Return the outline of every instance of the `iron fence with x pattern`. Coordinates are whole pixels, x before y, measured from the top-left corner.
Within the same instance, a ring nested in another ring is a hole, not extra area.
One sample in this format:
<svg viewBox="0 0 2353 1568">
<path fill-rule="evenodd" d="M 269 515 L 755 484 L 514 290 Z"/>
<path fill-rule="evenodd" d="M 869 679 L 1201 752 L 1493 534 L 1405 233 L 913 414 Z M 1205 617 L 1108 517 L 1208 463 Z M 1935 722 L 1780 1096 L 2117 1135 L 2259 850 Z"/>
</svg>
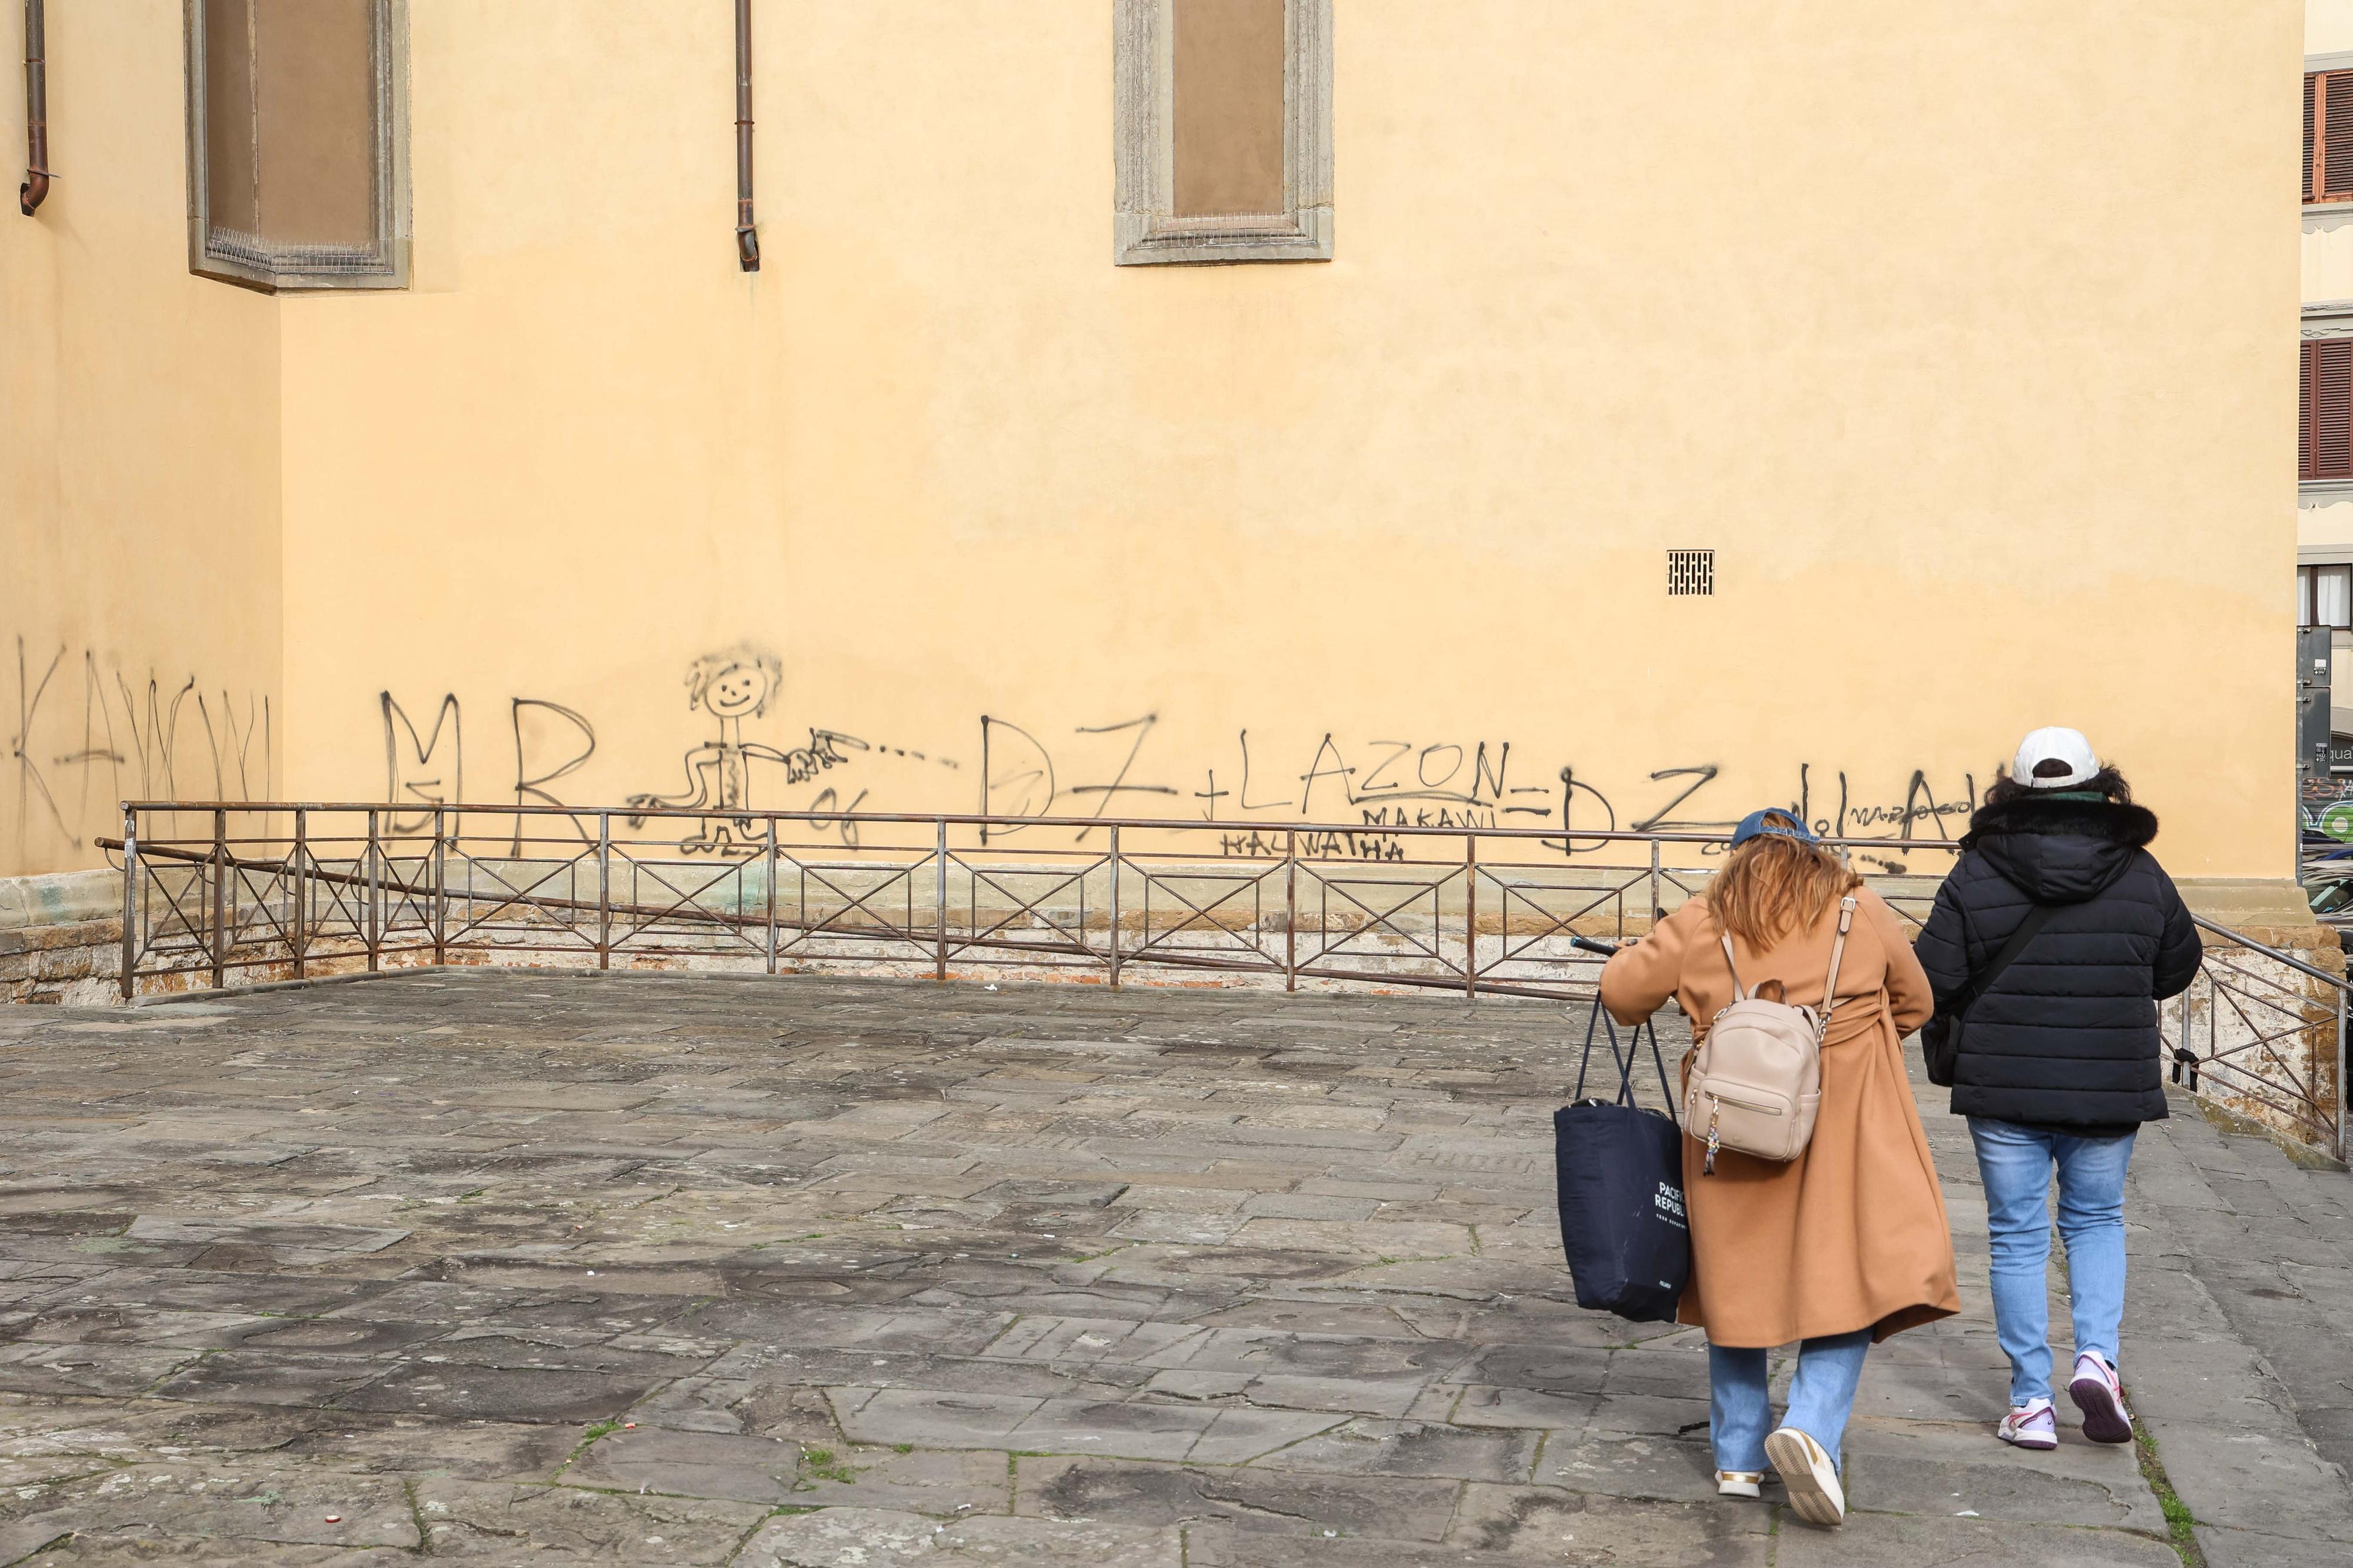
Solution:
<svg viewBox="0 0 2353 1568">
<path fill-rule="evenodd" d="M 779 973 L 839 963 L 903 974 L 1383 989 L 1590 1001 L 1606 945 L 1641 938 L 1655 920 L 1704 891 L 1727 843 L 1720 835 L 939 815 L 694 812 L 654 807 L 153 802 L 127 805 L 121 849 L 124 874 L 121 994 L 371 973 L 429 964 L 697 968 Z M 2201 920 L 2207 958 L 2191 990 L 2158 1009 L 2176 1080 L 2341 1158 L 2345 978 L 2333 953 L 2286 952 Z M 1905 874 L 1864 877 L 1912 927 L 1925 920 L 1957 847 L 1942 839 L 1905 840 Z M 1888 840 L 1825 840 L 1884 859 Z"/>
</svg>

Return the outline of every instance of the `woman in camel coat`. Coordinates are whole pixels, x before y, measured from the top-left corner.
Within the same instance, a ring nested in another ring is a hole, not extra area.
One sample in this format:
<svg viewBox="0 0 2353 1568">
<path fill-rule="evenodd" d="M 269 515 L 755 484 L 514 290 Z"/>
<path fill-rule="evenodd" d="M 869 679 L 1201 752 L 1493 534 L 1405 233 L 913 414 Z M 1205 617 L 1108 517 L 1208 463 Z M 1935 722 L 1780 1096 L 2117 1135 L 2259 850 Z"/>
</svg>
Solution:
<svg viewBox="0 0 2353 1568">
<path fill-rule="evenodd" d="M 1747 992 L 1778 980 L 1788 1002 L 1820 1008 L 1842 897 L 1856 900 L 1821 1056 L 1820 1110 L 1809 1148 L 1786 1164 L 1724 1150 L 1707 1174 L 1703 1147 L 1686 1136 L 1682 1163 L 1694 1264 L 1678 1319 L 1706 1329 L 1711 1354 L 1711 1432 L 1723 1494 L 1757 1497 L 1767 1458 L 1788 1483 L 1792 1509 L 1815 1524 L 1840 1523 L 1845 1509 L 1837 1474 L 1841 1440 L 1869 1344 L 1959 1310 L 1947 1215 L 1905 1071 L 1901 1038 L 1931 1016 L 1931 989 L 1895 913 L 1788 814 L 1766 810 L 1744 819 L 1707 897 L 1691 899 L 1643 940 L 1611 957 L 1601 974 L 1601 1000 L 1621 1023 L 1639 1022 L 1673 995 L 1699 1037 L 1736 993 L 1723 942 L 1727 928 Z M 1767 1350 L 1802 1342 L 1785 1423 L 1767 1436 Z"/>
</svg>

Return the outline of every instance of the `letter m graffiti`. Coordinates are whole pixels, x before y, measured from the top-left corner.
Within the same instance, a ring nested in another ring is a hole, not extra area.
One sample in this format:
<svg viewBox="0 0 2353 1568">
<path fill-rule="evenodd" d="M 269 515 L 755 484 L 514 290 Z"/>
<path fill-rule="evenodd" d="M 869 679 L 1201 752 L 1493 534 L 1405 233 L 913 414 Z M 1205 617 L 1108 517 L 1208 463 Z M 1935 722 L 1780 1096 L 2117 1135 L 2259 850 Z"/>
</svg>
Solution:
<svg viewBox="0 0 2353 1568">
<path fill-rule="evenodd" d="M 436 708 L 429 731 L 423 734 L 388 689 L 380 694 L 386 759 L 385 799 L 396 805 L 437 805 L 462 802 L 462 721 L 459 703 L 454 694 L 445 694 Z M 395 831 L 416 832 L 427 825 L 430 817 L 420 814 L 406 820 L 395 817 Z"/>
</svg>

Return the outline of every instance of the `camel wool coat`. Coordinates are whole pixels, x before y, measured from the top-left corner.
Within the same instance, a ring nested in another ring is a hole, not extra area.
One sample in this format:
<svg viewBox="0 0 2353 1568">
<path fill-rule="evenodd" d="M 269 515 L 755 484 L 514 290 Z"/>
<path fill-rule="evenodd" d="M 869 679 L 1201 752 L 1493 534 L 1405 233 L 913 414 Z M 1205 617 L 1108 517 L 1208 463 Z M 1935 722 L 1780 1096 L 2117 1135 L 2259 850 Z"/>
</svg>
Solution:
<svg viewBox="0 0 2353 1568">
<path fill-rule="evenodd" d="M 1839 1000 L 1821 1054 L 1821 1105 L 1809 1148 L 1786 1164 L 1723 1149 L 1713 1174 L 1703 1174 L 1704 1146 L 1685 1136 L 1682 1161 L 1694 1268 L 1677 1310 L 1680 1322 L 1704 1327 L 1714 1344 L 1766 1348 L 1870 1327 L 1875 1341 L 1958 1311 L 1955 1263 L 1946 1211 L 1906 1073 L 1901 1040 L 1932 1014 L 1932 991 L 1894 911 L 1870 889 L 1861 888 L 1838 981 Z M 1601 1001 L 1621 1023 L 1637 1023 L 1675 995 L 1697 1038 L 1735 994 L 1717 925 L 1704 899 L 1694 898 L 1603 967 Z M 1820 1007 L 1839 914 L 1835 901 L 1810 930 L 1788 934 L 1769 952 L 1757 954 L 1736 942 L 1741 980 L 1753 996 L 1761 982 L 1781 980 L 1788 1003 Z M 1697 1047 L 1682 1064 L 1687 1083 Z"/>
</svg>

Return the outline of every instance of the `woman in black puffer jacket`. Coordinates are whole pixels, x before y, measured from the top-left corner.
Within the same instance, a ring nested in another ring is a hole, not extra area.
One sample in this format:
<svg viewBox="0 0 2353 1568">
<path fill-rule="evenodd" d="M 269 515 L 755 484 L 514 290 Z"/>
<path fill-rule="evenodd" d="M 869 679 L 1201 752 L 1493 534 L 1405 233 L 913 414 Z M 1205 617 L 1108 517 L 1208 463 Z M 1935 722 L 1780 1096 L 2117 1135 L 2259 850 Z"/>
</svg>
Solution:
<svg viewBox="0 0 2353 1568">
<path fill-rule="evenodd" d="M 2066 1247 L 2076 1357 L 2069 1390 L 2093 1441 L 2129 1442 L 2132 1431 L 2116 1371 L 2125 1279 L 2123 1182 L 2137 1125 L 2167 1116 L 2157 1003 L 2187 989 L 2201 960 L 2199 936 L 2172 881 L 2147 847 L 2158 827 L 2114 768 L 2103 768 L 2080 732 L 2049 728 L 2030 735 L 1976 816 L 1915 949 L 1957 1041 L 1951 1110 L 1968 1117 L 1987 1197 L 1997 1334 L 2012 1367 L 2010 1408 L 1996 1435 L 2021 1447 L 2051 1449 L 2056 1442 L 2047 1321 L 2048 1192 L 2054 1166 L 2059 1176 L 2059 1225 Z M 2038 908 L 2044 912 L 2005 966 L 1989 973 Z"/>
</svg>

